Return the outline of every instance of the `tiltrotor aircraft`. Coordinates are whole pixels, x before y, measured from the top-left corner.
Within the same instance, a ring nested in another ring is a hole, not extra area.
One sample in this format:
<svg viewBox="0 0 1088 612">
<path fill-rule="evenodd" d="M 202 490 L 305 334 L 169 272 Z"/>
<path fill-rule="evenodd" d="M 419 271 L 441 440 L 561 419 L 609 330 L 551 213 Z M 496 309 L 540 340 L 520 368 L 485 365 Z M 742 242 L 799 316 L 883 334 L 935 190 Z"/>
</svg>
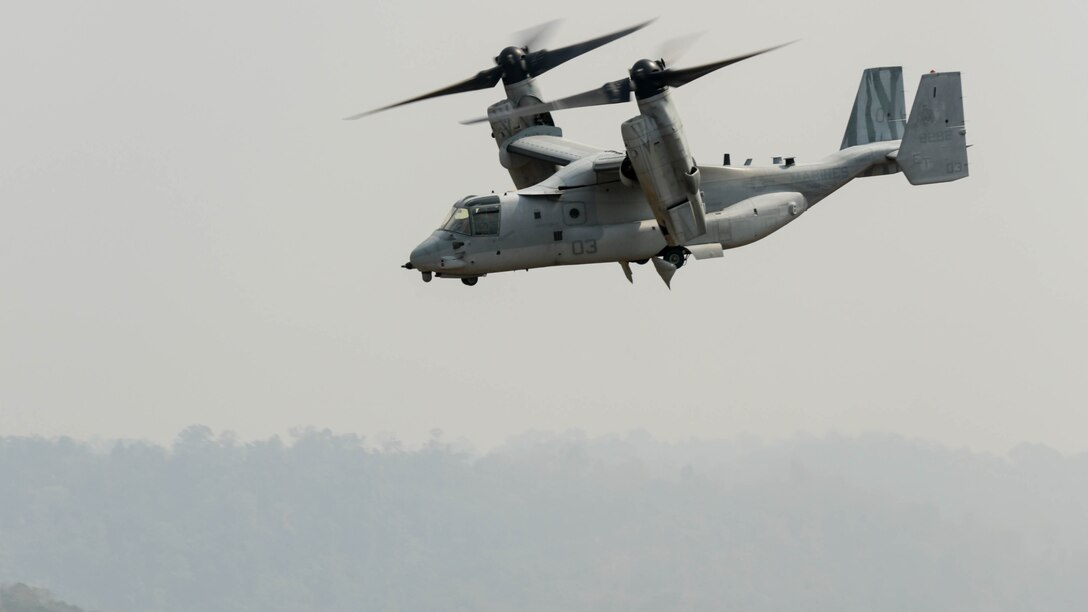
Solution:
<svg viewBox="0 0 1088 612">
<path fill-rule="evenodd" d="M 551 266 L 615 262 L 632 281 L 631 263 L 651 262 L 667 286 L 690 255 L 697 259 L 722 257 L 724 249 L 740 247 L 768 236 L 853 179 L 902 172 L 913 185 L 955 181 L 968 175 L 960 72 L 923 74 L 908 120 L 901 67 L 872 68 L 864 70 L 839 151 L 815 163 L 799 164 L 793 158 L 777 159 L 772 166 L 733 165 L 709 166 L 695 163 L 672 97 L 673 90 L 719 69 L 777 48 L 772 48 L 693 68 L 673 69 L 663 60 L 640 60 L 628 71 L 628 76 L 583 93 L 544 103 L 534 78 L 575 57 L 644 27 L 645 23 L 588 41 L 555 50 L 531 50 L 535 43 L 505 48 L 495 59 L 496 65 L 461 83 L 347 119 L 354 119 L 415 101 L 504 84 L 507 98 L 489 107 L 487 118 L 498 146 L 500 163 L 508 170 L 516 189 L 500 194 L 464 197 L 455 203 L 442 225 L 412 251 L 405 268 L 421 271 L 424 282 L 436 277 L 460 279 L 470 287 L 486 274 Z M 550 111 L 629 102 L 633 94 L 639 113 L 621 124 L 623 151 L 605 150 L 567 140 L 554 122 Z"/>
</svg>

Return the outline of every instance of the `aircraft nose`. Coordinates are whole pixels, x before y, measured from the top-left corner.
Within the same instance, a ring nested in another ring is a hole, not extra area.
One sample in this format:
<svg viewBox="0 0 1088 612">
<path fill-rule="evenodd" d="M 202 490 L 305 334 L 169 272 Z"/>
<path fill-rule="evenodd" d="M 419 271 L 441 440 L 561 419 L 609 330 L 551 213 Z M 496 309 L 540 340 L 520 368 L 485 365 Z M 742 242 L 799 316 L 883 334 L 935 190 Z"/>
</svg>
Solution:
<svg viewBox="0 0 1088 612">
<path fill-rule="evenodd" d="M 436 254 L 438 250 L 438 243 L 435 237 L 431 236 L 418 245 L 410 254 L 410 260 L 411 264 L 415 269 L 424 270 L 433 270 L 435 267 L 434 262 L 437 258 Z"/>
</svg>

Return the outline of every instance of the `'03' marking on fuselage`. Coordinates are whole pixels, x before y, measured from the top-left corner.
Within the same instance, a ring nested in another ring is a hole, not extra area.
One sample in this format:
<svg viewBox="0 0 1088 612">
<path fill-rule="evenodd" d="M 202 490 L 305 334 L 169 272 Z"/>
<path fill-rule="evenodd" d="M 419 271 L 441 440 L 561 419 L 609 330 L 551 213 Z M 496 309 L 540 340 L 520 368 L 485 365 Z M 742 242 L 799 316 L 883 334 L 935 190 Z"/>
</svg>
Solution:
<svg viewBox="0 0 1088 612">
<path fill-rule="evenodd" d="M 596 254 L 598 251 L 597 244 L 595 239 L 588 240 L 578 240 L 570 242 L 571 250 L 573 255 L 579 255 Z"/>
</svg>

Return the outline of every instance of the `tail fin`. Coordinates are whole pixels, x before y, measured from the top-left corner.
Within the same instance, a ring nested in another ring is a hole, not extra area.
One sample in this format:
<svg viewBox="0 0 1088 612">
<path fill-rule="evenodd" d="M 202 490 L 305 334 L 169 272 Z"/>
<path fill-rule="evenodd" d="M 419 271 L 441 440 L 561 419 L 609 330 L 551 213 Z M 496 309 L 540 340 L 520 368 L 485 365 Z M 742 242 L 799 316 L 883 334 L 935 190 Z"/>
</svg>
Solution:
<svg viewBox="0 0 1088 612">
<path fill-rule="evenodd" d="M 968 165 L 960 72 L 923 74 L 896 160 L 909 182 L 914 185 L 954 181 L 968 176 Z"/>
<path fill-rule="evenodd" d="M 902 71 L 902 67 L 880 67 L 866 69 L 863 74 L 842 143 L 841 150 L 852 146 L 884 141 L 898 140 L 902 138 L 906 116 Z"/>
</svg>

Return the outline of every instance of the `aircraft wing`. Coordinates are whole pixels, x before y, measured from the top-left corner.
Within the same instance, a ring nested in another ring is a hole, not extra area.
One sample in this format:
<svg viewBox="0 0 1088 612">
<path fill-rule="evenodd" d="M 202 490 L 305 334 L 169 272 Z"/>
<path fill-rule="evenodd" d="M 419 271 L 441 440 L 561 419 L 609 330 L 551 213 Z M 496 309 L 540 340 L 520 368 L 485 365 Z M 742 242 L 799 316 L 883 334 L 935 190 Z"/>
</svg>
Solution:
<svg viewBox="0 0 1088 612">
<path fill-rule="evenodd" d="M 565 166 L 573 162 L 588 156 L 599 154 L 603 151 L 595 147 L 574 142 L 558 136 L 548 135 L 529 135 L 515 140 L 506 146 L 506 151 L 511 154 L 515 154 L 543 161 L 561 166 Z"/>
</svg>

